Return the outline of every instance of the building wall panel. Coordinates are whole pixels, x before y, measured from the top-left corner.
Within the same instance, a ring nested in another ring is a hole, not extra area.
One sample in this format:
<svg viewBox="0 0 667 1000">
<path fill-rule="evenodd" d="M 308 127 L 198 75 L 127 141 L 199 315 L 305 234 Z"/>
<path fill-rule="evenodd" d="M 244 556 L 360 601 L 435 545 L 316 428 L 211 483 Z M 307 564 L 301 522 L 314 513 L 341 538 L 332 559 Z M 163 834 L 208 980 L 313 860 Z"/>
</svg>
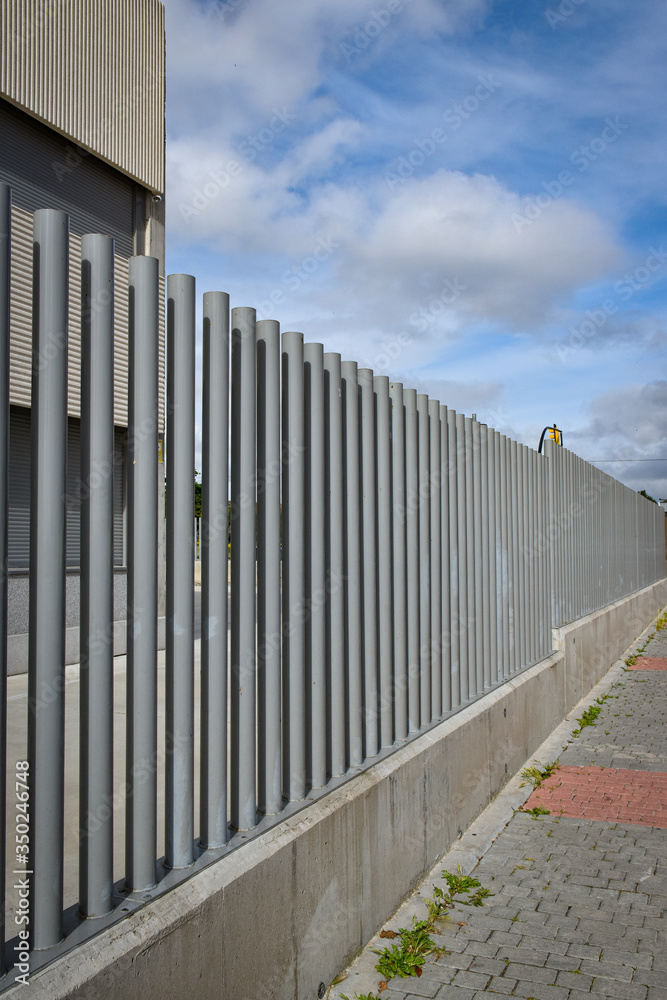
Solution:
<svg viewBox="0 0 667 1000">
<path fill-rule="evenodd" d="M 164 192 L 164 7 L 158 0 L 0 0 L 0 95 L 46 123 L 155 193 Z"/>
</svg>

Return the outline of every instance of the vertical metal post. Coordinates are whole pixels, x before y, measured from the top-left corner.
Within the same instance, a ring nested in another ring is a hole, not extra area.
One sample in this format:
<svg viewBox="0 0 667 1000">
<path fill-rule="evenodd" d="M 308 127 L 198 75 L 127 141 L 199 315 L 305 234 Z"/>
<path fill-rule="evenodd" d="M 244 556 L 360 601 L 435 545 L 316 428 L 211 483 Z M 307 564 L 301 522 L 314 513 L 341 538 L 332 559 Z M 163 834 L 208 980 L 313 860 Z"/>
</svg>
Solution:
<svg viewBox="0 0 667 1000">
<path fill-rule="evenodd" d="M 431 722 L 431 604 L 430 585 L 431 581 L 430 550 L 430 441 L 429 437 L 428 396 L 424 394 L 418 394 L 416 398 L 417 408 L 418 462 L 418 480 L 415 500 L 418 516 L 419 550 L 419 664 L 420 706 L 419 715 L 420 727 Z"/>
<path fill-rule="evenodd" d="M 279 325 L 276 320 L 263 320 L 256 323 L 257 359 L 257 663 L 258 809 L 261 814 L 278 814 L 282 807 L 281 757 L 281 648 L 282 644 L 281 613 L 280 461 L 281 449 L 281 343 Z"/>
<path fill-rule="evenodd" d="M 478 631 L 478 656 L 481 649 L 480 665 L 480 690 L 488 690 L 491 685 L 491 603 L 490 572 L 491 568 L 490 549 L 490 520 L 488 430 L 486 424 L 480 424 L 480 481 L 481 503 L 481 579 L 477 598 L 481 600 L 482 612 L 479 623 L 482 627 Z"/>
<path fill-rule="evenodd" d="M 344 361 L 341 367 L 343 402 L 345 471 L 345 538 L 346 652 L 345 656 L 348 700 L 348 765 L 359 765 L 362 760 L 363 745 L 362 726 L 362 659 L 361 584 L 360 479 L 359 416 L 357 366 L 356 362 Z"/>
<path fill-rule="evenodd" d="M 377 582 L 378 588 L 377 619 L 380 713 L 379 745 L 384 748 L 393 743 L 393 714 L 394 692 L 393 647 L 392 579 L 393 575 L 392 540 L 391 445 L 391 406 L 389 394 L 389 381 L 387 376 L 374 376 L 373 381 L 376 404 L 377 515 Z"/>
<path fill-rule="evenodd" d="M 129 890 L 150 888 L 156 882 L 157 814 L 157 541 L 158 447 L 159 261 L 151 257 L 135 257 L 130 259 L 129 282 L 129 360 L 127 482 L 127 546 L 128 554 L 126 818 L 126 883 Z"/>
<path fill-rule="evenodd" d="M 458 474 L 459 466 L 457 440 L 459 425 L 459 415 L 453 410 L 447 410 L 448 438 L 449 549 L 450 555 L 449 575 L 450 585 L 450 620 L 449 624 L 451 707 L 456 709 L 462 702 L 461 688 L 460 623 L 459 578 L 460 574 L 459 537 L 459 510 L 458 506 L 459 494 Z"/>
<path fill-rule="evenodd" d="M 508 677 L 511 672 L 511 643 L 510 630 L 512 619 L 510 605 L 511 584 L 510 537 L 509 527 L 510 517 L 508 500 L 509 496 L 509 447 L 506 435 L 499 435 L 500 532 L 500 559 L 496 559 L 499 567 L 500 583 L 498 594 L 500 603 L 499 614 L 502 624 L 502 646 L 499 650 L 502 678 Z"/>
<path fill-rule="evenodd" d="M 502 539 L 501 516 L 500 465 L 500 433 L 494 430 L 490 450 L 490 479 L 492 475 L 493 505 L 493 518 L 492 529 L 493 535 L 492 570 L 490 576 L 492 599 L 492 680 L 494 684 L 502 680 L 502 655 L 503 641 L 502 624 L 503 604 L 502 589 L 503 585 L 502 574 Z"/>
<path fill-rule="evenodd" d="M 227 796 L 228 633 L 229 429 L 229 378 L 230 356 L 229 295 L 221 292 L 206 292 L 203 297 L 202 386 L 202 507 L 201 530 L 201 763 L 200 774 L 200 841 L 204 849 L 222 847 L 228 840 Z"/>
<path fill-rule="evenodd" d="M 480 695 L 484 689 L 483 633 L 484 619 L 484 597 L 483 592 L 485 571 L 489 568 L 483 564 L 483 548 L 482 544 L 483 522 L 481 468 L 482 470 L 481 439 L 481 428 L 479 422 L 475 419 L 471 421 L 472 443 L 473 529 L 474 533 L 473 550 L 474 575 L 473 588 L 475 615 L 474 631 L 475 635 L 475 656 L 472 664 L 475 680 L 475 694 Z"/>
<path fill-rule="evenodd" d="M 538 454 L 531 449 L 526 448 L 530 502 L 528 524 L 529 533 L 527 551 L 527 594 L 530 620 L 529 649 L 528 663 L 534 663 L 537 659 L 537 630 L 536 623 L 540 589 L 538 554 L 539 537 L 538 512 L 539 503 L 537 490 L 535 458 Z"/>
<path fill-rule="evenodd" d="M 250 830 L 256 823 L 256 486 L 256 314 L 253 308 L 240 307 L 232 309 L 231 452 L 231 737 L 230 805 L 231 825 L 234 830 Z"/>
<path fill-rule="evenodd" d="M 498 679 L 497 668 L 498 630 L 496 584 L 496 546 L 497 542 L 496 529 L 496 517 L 497 505 L 496 484 L 495 445 L 497 432 L 489 427 L 486 431 L 488 510 L 488 568 L 485 592 L 489 607 L 488 661 L 488 684 L 493 686 Z M 485 669 L 487 664 L 485 657 Z"/>
<path fill-rule="evenodd" d="M 189 275 L 173 274 L 167 278 L 167 505 L 166 542 L 166 731 L 166 789 L 165 830 L 166 864 L 172 868 L 185 868 L 194 861 L 194 543 L 191 527 L 194 517 L 195 322 L 195 278 Z"/>
<path fill-rule="evenodd" d="M 257 780 L 259 813 L 273 816 L 282 809 L 281 749 L 281 651 L 282 641 L 280 591 L 280 328 L 276 320 L 264 319 L 257 324 L 257 640 Z"/>
<path fill-rule="evenodd" d="M 526 449 L 525 445 L 517 443 L 517 477 L 515 498 L 517 506 L 517 534 L 515 540 L 518 575 L 518 653 L 517 669 L 525 666 L 528 662 L 527 655 L 529 624 L 526 603 L 526 545 L 529 504 L 528 487 L 525 464 L 526 456 Z"/>
<path fill-rule="evenodd" d="M 535 559 L 535 570 L 538 581 L 538 589 L 536 607 L 536 655 L 538 660 L 543 658 L 546 654 L 545 644 L 546 634 L 546 627 L 544 614 L 546 597 L 545 590 L 545 569 L 548 565 L 548 547 L 546 543 L 544 508 L 544 478 L 545 464 L 543 455 L 535 453 L 534 457 L 536 492 L 536 521 L 537 555 Z"/>
<path fill-rule="evenodd" d="M 526 561 L 527 609 L 530 620 L 528 652 L 528 662 L 535 662 L 536 656 L 536 610 L 539 599 L 539 586 L 538 553 L 539 539 L 537 534 L 538 528 L 538 510 L 539 504 L 537 492 L 536 471 L 535 459 L 537 454 L 530 448 L 526 446 L 526 461 L 530 502 L 528 517 L 528 534 L 526 554 Z"/>
<path fill-rule="evenodd" d="M 359 369 L 357 375 L 360 391 L 360 444 L 362 540 L 363 634 L 363 659 L 364 681 L 363 703 L 364 719 L 364 758 L 377 755 L 379 745 L 378 662 L 378 641 L 377 624 L 378 590 L 377 508 L 376 497 L 376 443 L 375 398 L 373 388 L 373 372 L 369 369 Z"/>
<path fill-rule="evenodd" d="M 6 823 L 5 814 L 6 790 L 4 778 L 6 767 L 7 629 L 8 621 L 8 515 L 9 441 L 10 339 L 11 228 L 11 188 L 6 184 L 0 182 L 0 775 L 3 779 L 0 783 L 0 975 L 4 972 L 5 912 L 5 833 Z"/>
<path fill-rule="evenodd" d="M 518 487 L 517 462 L 517 441 L 509 440 L 510 466 L 508 479 L 511 525 L 511 531 L 509 545 L 510 589 L 511 598 L 510 673 L 516 672 L 520 665 L 520 634 L 522 626 L 519 610 L 520 593 L 519 546 Z"/>
<path fill-rule="evenodd" d="M 450 483 L 448 409 L 442 404 L 439 408 L 440 430 L 440 459 L 439 478 L 441 509 L 440 541 L 441 545 L 441 612 L 439 642 L 441 653 L 442 695 L 442 713 L 448 712 L 452 708 L 451 654 L 450 561 Z"/>
<path fill-rule="evenodd" d="M 33 332 L 30 552 L 29 651 L 28 692 L 29 698 L 28 733 L 31 797 L 31 941 L 33 949 L 45 949 L 62 938 L 64 785 L 64 669 L 65 647 L 67 397 L 68 218 L 64 213 L 45 209 L 34 213 Z"/>
<path fill-rule="evenodd" d="M 329 659 L 327 664 L 329 701 L 328 745 L 330 774 L 337 777 L 345 772 L 346 722 L 345 699 L 344 651 L 345 612 L 344 603 L 344 548 L 343 544 L 344 514 L 343 491 L 343 436 L 341 366 L 340 354 L 324 353 L 325 392 L 326 504 L 327 514 L 326 537 L 326 585 L 328 590 L 327 645 Z"/>
<path fill-rule="evenodd" d="M 549 533 L 550 524 L 549 515 L 548 472 L 548 464 L 544 456 L 539 456 L 538 462 L 541 510 L 541 530 L 540 534 L 542 558 L 541 570 L 542 578 L 541 585 L 540 626 L 541 632 L 540 657 L 546 656 L 552 650 L 551 631 L 551 596 L 552 562 L 552 550 Z"/>
<path fill-rule="evenodd" d="M 576 462 L 573 453 L 567 452 L 568 464 L 569 499 L 567 513 L 568 535 L 568 568 L 569 572 L 568 595 L 568 621 L 574 620 L 577 616 L 577 568 L 579 555 L 576 541 L 578 525 L 575 515 L 575 510 L 578 504 L 576 474 Z M 631 531 L 628 537 L 632 539 L 633 547 L 635 528 L 633 516 Z"/>
<path fill-rule="evenodd" d="M 282 461 L 283 483 L 282 499 L 283 527 L 283 786 L 285 798 L 292 800 L 303 798 L 306 793 L 305 625 L 303 610 L 305 591 L 305 558 L 304 537 L 305 515 L 304 460 L 304 396 L 303 337 L 301 333 L 292 332 L 282 334 L 282 382 L 283 452 Z"/>
<path fill-rule="evenodd" d="M 468 552 L 468 519 L 472 514 L 472 496 L 467 496 L 467 445 L 466 420 L 471 421 L 462 414 L 456 414 L 456 446 L 458 509 L 457 514 L 458 544 L 458 620 L 460 700 L 463 705 L 470 697 L 469 644 L 468 630 L 470 616 L 473 610 L 468 604 L 468 575 L 472 569 Z"/>
<path fill-rule="evenodd" d="M 442 594 L 441 579 L 442 567 L 441 522 L 441 504 L 442 482 L 440 404 L 438 400 L 429 400 L 428 409 L 429 418 L 430 464 L 429 483 L 430 489 L 430 588 L 431 658 L 431 720 L 434 721 L 440 717 L 443 711 L 442 702 Z"/>
<path fill-rule="evenodd" d="M 410 732 L 416 732 L 420 726 L 420 622 L 419 509 L 419 451 L 416 390 L 408 388 L 403 390 L 405 413 L 405 496 L 407 556 L 406 560 L 407 576 L 407 642 L 408 664 L 408 723 Z"/>
<path fill-rule="evenodd" d="M 323 787 L 327 781 L 327 683 L 326 660 L 326 538 L 324 372 L 323 349 L 322 344 L 308 343 L 304 345 L 304 379 L 306 483 L 306 589 L 308 605 L 308 615 L 306 625 L 306 662 L 308 699 L 307 712 L 307 740 L 309 764 L 308 778 L 311 788 Z"/>
<path fill-rule="evenodd" d="M 394 669 L 394 732 L 396 740 L 404 740 L 408 733 L 408 640 L 407 619 L 408 613 L 407 580 L 406 497 L 405 409 L 402 383 L 390 383 L 392 466 L 393 603 Z"/>
<path fill-rule="evenodd" d="M 559 594 L 560 584 L 559 577 L 560 563 L 558 555 L 559 550 L 557 525 L 559 516 L 558 487 L 558 470 L 555 455 L 550 443 L 545 441 L 545 450 L 546 486 L 548 499 L 546 528 L 551 558 L 551 571 L 549 583 L 550 599 L 550 619 L 551 627 L 556 627 L 559 622 Z"/>
<path fill-rule="evenodd" d="M 105 236 L 85 235 L 81 244 L 81 391 L 80 660 L 80 735 L 79 868 L 80 912 L 87 917 L 108 913 L 112 908 L 113 860 L 113 812 L 110 806 L 113 796 L 113 576 L 114 356 L 113 330 L 114 320 L 113 240 Z"/>
<path fill-rule="evenodd" d="M 542 470 L 542 509 L 545 561 L 543 569 L 543 610 L 542 608 L 544 634 L 542 651 L 545 656 L 551 652 L 553 644 L 552 637 L 552 631 L 554 624 L 552 609 L 552 598 L 554 574 L 554 553 L 551 534 L 552 524 L 550 485 L 550 469 L 551 463 L 545 460 L 540 463 Z"/>
</svg>

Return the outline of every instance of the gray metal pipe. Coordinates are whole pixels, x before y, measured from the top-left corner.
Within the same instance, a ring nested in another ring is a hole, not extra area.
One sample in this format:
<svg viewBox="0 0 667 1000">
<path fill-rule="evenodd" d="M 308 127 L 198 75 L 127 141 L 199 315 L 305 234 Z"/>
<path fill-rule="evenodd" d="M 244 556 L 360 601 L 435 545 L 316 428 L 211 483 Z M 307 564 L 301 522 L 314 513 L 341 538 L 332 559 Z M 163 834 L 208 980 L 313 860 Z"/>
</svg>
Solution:
<svg viewBox="0 0 667 1000">
<path fill-rule="evenodd" d="M 105 236 L 85 235 L 81 243 L 81 416 L 80 629 L 79 870 L 80 912 L 86 916 L 100 916 L 112 910 L 113 860 L 113 811 L 108 807 L 113 797 L 113 494 L 114 460 L 114 241 Z"/>
<path fill-rule="evenodd" d="M 444 404 L 439 407 L 440 423 L 440 473 L 439 477 L 441 510 L 440 538 L 441 542 L 441 597 L 440 646 L 442 683 L 442 713 L 452 710 L 451 658 L 451 621 L 450 588 L 451 573 L 450 562 L 450 479 L 448 409 Z"/>
<path fill-rule="evenodd" d="M 9 441 L 10 343 L 11 234 L 11 188 L 6 184 L 0 182 L 0 774 L 4 775 L 6 771 L 7 628 L 8 624 L 8 520 Z M 5 781 L 0 783 L 0 975 L 4 972 L 5 912 L 5 839 L 6 825 L 5 810 L 6 796 Z"/>
<path fill-rule="evenodd" d="M 158 493 L 158 394 L 159 306 L 159 261 L 151 257 L 135 257 L 130 259 L 129 282 L 130 297 L 128 362 L 129 366 L 127 477 L 127 585 L 128 591 L 127 656 L 126 855 L 126 886 L 131 890 L 150 888 L 156 882 L 157 816 L 157 522 L 155 511 Z"/>
<path fill-rule="evenodd" d="M 342 775 L 346 769 L 346 717 L 344 655 L 345 608 L 344 601 L 344 530 L 343 471 L 343 428 L 341 374 L 341 359 L 338 353 L 324 353 L 325 394 L 326 506 L 326 585 L 328 592 L 327 612 L 328 686 L 328 701 L 329 707 L 328 732 L 329 771 L 332 776 Z"/>
<path fill-rule="evenodd" d="M 281 494 L 280 485 L 281 425 L 281 341 L 279 325 L 276 320 L 261 320 L 256 325 L 257 355 L 257 666 L 258 810 L 263 815 L 275 815 L 282 810 L 281 665 L 282 630 L 281 625 Z"/>
<path fill-rule="evenodd" d="M 393 605 L 394 669 L 394 735 L 396 740 L 404 740 L 408 733 L 408 642 L 406 625 L 408 612 L 407 583 L 406 495 L 405 410 L 402 383 L 390 383 L 392 468 Z"/>
<path fill-rule="evenodd" d="M 515 673 L 521 665 L 521 635 L 522 625 L 520 608 L 521 594 L 521 586 L 519 576 L 519 515 L 518 506 L 519 480 L 517 451 L 518 446 L 516 441 L 510 441 L 510 462 L 508 482 L 511 525 L 511 532 L 509 544 L 511 573 L 510 580 L 511 608 L 512 617 L 510 637 L 510 667 L 511 673 Z"/>
<path fill-rule="evenodd" d="M 519 534 L 518 543 L 519 549 L 518 556 L 520 595 L 519 613 L 520 651 L 519 666 L 523 667 L 529 663 L 529 642 L 530 620 L 528 601 L 527 574 L 527 551 L 530 511 L 530 485 L 527 470 L 527 449 L 525 445 L 517 444 L 517 490 Z"/>
<path fill-rule="evenodd" d="M 232 309 L 231 448 L 231 715 L 230 823 L 233 829 L 246 831 L 257 824 L 256 795 L 256 529 L 256 314 L 253 308 L 240 307 Z"/>
<path fill-rule="evenodd" d="M 326 589 L 325 419 L 324 398 L 324 353 L 322 344 L 306 343 L 304 349 L 305 464 L 306 500 L 306 590 L 307 600 L 306 641 L 307 722 L 308 780 L 311 788 L 323 787 L 327 781 L 327 748 Z"/>
<path fill-rule="evenodd" d="M 450 611 L 449 631 L 451 708 L 457 708 L 462 702 L 461 688 L 460 631 L 459 621 L 460 617 L 459 582 L 460 573 L 459 564 L 459 517 L 458 508 L 459 496 L 458 473 L 459 467 L 457 441 L 459 422 L 459 415 L 453 410 L 447 410 L 448 436 L 449 551 Z"/>
<path fill-rule="evenodd" d="M 345 472 L 345 543 L 346 651 L 345 658 L 348 701 L 348 746 L 347 759 L 350 766 L 358 766 L 363 758 L 362 696 L 363 682 L 361 555 L 360 474 L 359 397 L 356 362 L 344 361 L 341 368 L 343 403 Z"/>
<path fill-rule="evenodd" d="M 195 343 L 195 278 L 189 275 L 172 273 L 167 280 L 167 506 L 166 535 L 166 650 L 165 691 L 166 788 L 165 829 L 166 865 L 172 868 L 185 868 L 194 861 L 194 540 L 192 529 L 194 509 Z"/>
<path fill-rule="evenodd" d="M 468 575 L 472 569 L 470 555 L 468 551 L 468 519 L 472 513 L 472 496 L 468 497 L 468 469 L 472 470 L 471 463 L 467 463 L 467 441 L 466 420 L 471 421 L 462 414 L 456 414 L 457 503 L 458 557 L 458 618 L 457 625 L 459 641 L 458 651 L 459 657 L 460 702 L 464 704 L 470 699 L 469 621 L 474 608 L 469 607 L 469 596 Z"/>
<path fill-rule="evenodd" d="M 484 575 L 489 570 L 483 559 L 483 520 L 481 471 L 482 467 L 481 440 L 481 425 L 476 419 L 471 421 L 472 441 L 472 467 L 473 513 L 472 523 L 474 536 L 473 543 L 474 580 L 472 590 L 474 605 L 474 615 L 475 653 L 473 663 L 475 694 L 480 695 L 484 689 L 484 653 L 483 646 L 484 624 Z"/>
<path fill-rule="evenodd" d="M 479 658 L 481 690 L 488 690 L 491 685 L 491 602 L 490 574 L 491 568 L 490 547 L 489 465 L 488 427 L 484 424 L 480 424 L 480 483 L 481 505 L 481 540 L 480 544 L 481 560 L 481 581 L 477 593 L 482 607 L 481 628 L 478 632 L 478 649 L 482 650 Z"/>
<path fill-rule="evenodd" d="M 37 950 L 49 947 L 62 939 L 64 787 L 64 743 L 66 528 L 68 284 L 68 219 L 65 213 L 44 209 L 34 213 L 33 344 L 31 434 L 30 579 L 28 697 L 28 752 L 31 792 L 31 845 L 30 858 L 31 946 Z"/>
<path fill-rule="evenodd" d="M 228 838 L 227 780 L 228 738 L 228 528 L 229 506 L 229 401 L 230 337 L 228 293 L 205 292 L 203 298 L 202 381 L 202 507 L 201 530 L 201 710 L 200 821 L 200 843 L 205 849 L 224 846 Z"/>
<path fill-rule="evenodd" d="M 408 705 L 408 724 L 410 733 L 420 729 L 420 702 L 421 698 L 420 669 L 420 550 L 419 517 L 419 449 L 416 389 L 403 389 L 403 397 L 405 412 L 405 511 L 407 555 L 406 560 L 407 600 Z"/>
<path fill-rule="evenodd" d="M 501 520 L 500 469 L 500 434 L 494 429 L 490 443 L 490 463 L 489 472 L 493 503 L 491 528 L 492 534 L 492 544 L 490 577 L 492 614 L 492 682 L 497 684 L 502 678 L 502 649 L 503 645 L 502 626 L 502 609 L 503 605 L 502 594 L 502 543 Z"/>
<path fill-rule="evenodd" d="M 362 566 L 363 677 L 364 758 L 376 756 L 379 746 L 378 665 L 378 595 L 377 502 L 377 482 L 375 398 L 373 386 L 373 372 L 369 369 L 359 369 L 357 373 L 359 388 L 360 411 L 359 415 L 360 435 Z"/>
<path fill-rule="evenodd" d="M 304 536 L 305 514 L 304 451 L 304 399 L 303 334 L 295 332 L 282 334 L 282 419 L 283 455 L 282 459 L 283 569 L 283 786 L 285 798 L 296 801 L 306 795 L 306 742 L 305 625 L 304 610 L 305 588 L 305 555 Z"/>
<path fill-rule="evenodd" d="M 502 646 L 498 649 L 501 660 L 501 678 L 507 678 L 511 672 L 511 638 L 510 631 L 512 620 L 510 600 L 511 591 L 510 578 L 511 574 L 510 555 L 510 517 L 508 500 L 509 494 L 509 445 L 506 435 L 499 435 L 499 447 L 500 527 L 500 540 L 499 559 L 497 556 L 497 566 L 499 566 L 500 584 L 498 592 L 501 604 L 499 611 L 502 625 Z"/>
<path fill-rule="evenodd" d="M 528 524 L 529 537 L 527 553 L 528 575 L 527 581 L 528 589 L 528 603 L 530 619 L 529 644 L 529 655 L 528 662 L 532 663 L 537 660 L 537 622 L 540 587 L 540 578 L 538 558 L 539 502 L 537 488 L 535 459 L 537 454 L 532 449 L 526 448 L 530 494 L 530 504 Z"/>
<path fill-rule="evenodd" d="M 394 692 L 393 640 L 394 624 L 392 608 L 393 544 L 392 530 L 391 403 L 389 395 L 389 380 L 387 376 L 374 376 L 373 381 L 376 411 L 377 513 L 377 581 L 378 591 L 377 616 L 380 716 L 379 744 L 383 749 L 393 743 L 393 714 Z"/>
<path fill-rule="evenodd" d="M 431 597 L 430 593 L 431 575 L 430 559 L 431 555 L 430 538 L 430 440 L 428 407 L 429 403 L 428 396 L 424 394 L 418 394 L 416 398 L 417 407 L 418 473 L 417 493 L 415 498 L 418 518 L 419 546 L 419 697 L 420 701 L 419 718 L 420 727 L 431 723 Z"/>
<path fill-rule="evenodd" d="M 431 722 L 441 717 L 443 709 L 442 704 L 442 594 L 441 577 L 442 573 L 441 512 L 442 475 L 440 404 L 438 400 L 429 400 L 428 405 L 429 429 L 429 446 L 430 556 L 430 614 L 431 636 L 430 646 L 431 652 Z"/>
<path fill-rule="evenodd" d="M 496 505 L 495 444 L 497 433 L 493 428 L 486 428 L 486 437 L 487 465 L 486 467 L 487 487 L 488 571 L 485 591 L 489 609 L 488 657 L 488 685 L 493 686 L 497 681 L 497 648 L 498 630 L 496 584 Z M 485 669 L 487 666 L 487 661 L 485 657 Z"/>
</svg>

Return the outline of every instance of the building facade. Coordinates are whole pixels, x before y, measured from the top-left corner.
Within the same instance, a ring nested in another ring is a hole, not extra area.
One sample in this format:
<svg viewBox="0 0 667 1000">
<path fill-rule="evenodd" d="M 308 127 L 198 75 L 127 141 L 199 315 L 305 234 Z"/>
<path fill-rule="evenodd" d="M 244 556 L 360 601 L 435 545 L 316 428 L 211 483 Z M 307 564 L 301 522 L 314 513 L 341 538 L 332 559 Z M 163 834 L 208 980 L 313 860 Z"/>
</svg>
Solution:
<svg viewBox="0 0 667 1000">
<path fill-rule="evenodd" d="M 164 7 L 158 0 L 0 0 L 0 179 L 12 187 L 12 266 L 10 323 L 11 378 L 8 657 L 11 674 L 27 669 L 28 633 L 31 384 L 32 370 L 32 214 L 41 207 L 65 210 L 70 218 L 70 249 L 67 526 L 68 608 L 67 662 L 78 661 L 79 553 L 79 448 L 80 384 L 80 241 L 83 234 L 101 232 L 114 238 L 116 303 L 114 357 L 115 464 L 114 473 L 115 649 L 123 653 L 126 606 L 124 517 L 125 501 L 124 463 L 127 427 L 127 357 L 128 259 L 136 253 L 157 256 L 164 277 L 164 143 L 165 62 Z M 160 377 L 164 368 L 164 336 L 160 338 Z"/>
</svg>

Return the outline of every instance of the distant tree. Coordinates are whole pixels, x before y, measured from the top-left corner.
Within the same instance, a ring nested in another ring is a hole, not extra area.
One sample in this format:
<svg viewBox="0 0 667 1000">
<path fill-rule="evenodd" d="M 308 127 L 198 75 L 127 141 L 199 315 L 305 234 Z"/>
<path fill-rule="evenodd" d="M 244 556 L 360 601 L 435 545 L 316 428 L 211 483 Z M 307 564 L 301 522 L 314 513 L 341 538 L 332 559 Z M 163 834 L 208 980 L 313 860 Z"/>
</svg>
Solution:
<svg viewBox="0 0 667 1000">
<path fill-rule="evenodd" d="M 201 518 L 202 489 L 202 485 L 198 478 L 201 474 L 195 469 L 194 490 L 194 496 L 195 518 Z"/>
<path fill-rule="evenodd" d="M 654 503 L 658 502 L 652 497 L 643 489 L 642 490 L 637 492 L 641 495 L 647 499 Z"/>
</svg>

